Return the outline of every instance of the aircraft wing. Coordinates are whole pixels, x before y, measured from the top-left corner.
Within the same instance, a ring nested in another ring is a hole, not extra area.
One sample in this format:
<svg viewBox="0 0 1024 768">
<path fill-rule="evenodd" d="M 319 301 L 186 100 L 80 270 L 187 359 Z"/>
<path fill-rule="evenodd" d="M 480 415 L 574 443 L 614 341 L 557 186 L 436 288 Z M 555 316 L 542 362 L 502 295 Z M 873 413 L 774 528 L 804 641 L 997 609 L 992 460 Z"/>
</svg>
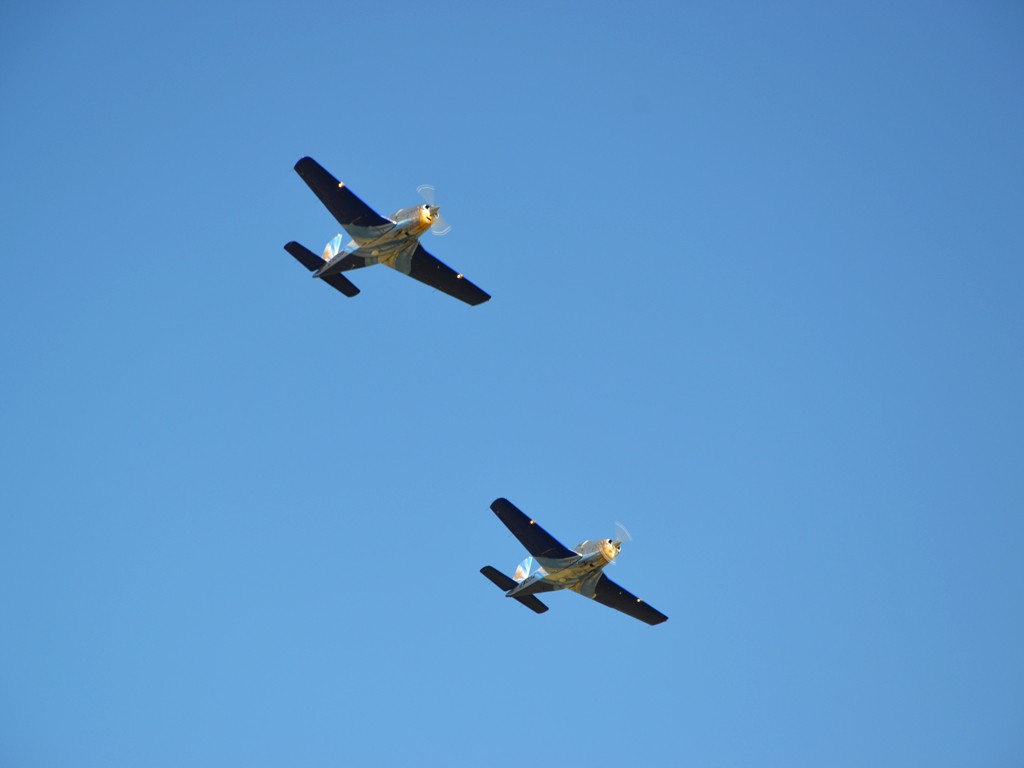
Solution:
<svg viewBox="0 0 1024 768">
<path fill-rule="evenodd" d="M 642 621 L 650 625 L 655 625 L 667 621 L 668 617 L 618 585 L 602 573 L 595 586 L 592 598 L 601 603 Z"/>
<path fill-rule="evenodd" d="M 392 222 L 382 217 L 310 157 L 302 157 L 294 167 L 296 171 L 334 217 L 347 231 L 349 226 L 360 227 L 373 227 L 393 224 Z"/>
<path fill-rule="evenodd" d="M 409 276 L 435 288 L 470 305 L 479 305 L 489 300 L 491 296 L 427 252 L 419 243 L 411 257 Z"/>
<path fill-rule="evenodd" d="M 568 549 L 511 503 L 507 499 L 499 498 L 492 503 L 491 508 L 498 517 L 534 557 L 553 559 L 560 559 L 577 557 L 576 553 Z"/>
</svg>

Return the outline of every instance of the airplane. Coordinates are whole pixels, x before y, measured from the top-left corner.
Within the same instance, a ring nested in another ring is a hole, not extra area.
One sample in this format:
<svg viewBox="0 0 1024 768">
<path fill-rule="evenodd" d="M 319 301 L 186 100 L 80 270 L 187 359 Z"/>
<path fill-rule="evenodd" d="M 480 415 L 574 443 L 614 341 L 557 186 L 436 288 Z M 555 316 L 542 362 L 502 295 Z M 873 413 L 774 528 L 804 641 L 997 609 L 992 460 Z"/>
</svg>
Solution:
<svg viewBox="0 0 1024 768">
<path fill-rule="evenodd" d="M 401 209 L 389 218 L 382 217 L 310 157 L 304 157 L 295 164 L 294 169 L 351 237 L 353 242 L 342 248 L 343 237 L 340 233 L 326 245 L 321 258 L 294 240 L 285 245 L 285 250 L 317 277 L 350 298 L 361 291 L 341 273 L 375 264 L 383 264 L 474 306 L 490 300 L 490 295 L 428 253 L 419 242 L 419 237 L 430 228 L 440 235 L 448 231 L 429 195 L 425 204 Z"/>
<path fill-rule="evenodd" d="M 621 587 L 606 576 L 602 571 L 609 563 L 613 563 L 621 550 L 625 529 L 621 527 L 617 538 L 583 542 L 571 550 L 567 548 L 505 498 L 498 498 L 490 505 L 493 511 L 531 554 L 516 569 L 513 579 L 491 566 L 482 567 L 481 573 L 512 598 L 539 614 L 547 611 L 549 607 L 536 598 L 536 594 L 567 588 L 651 625 L 667 621 L 668 617 Z"/>
</svg>

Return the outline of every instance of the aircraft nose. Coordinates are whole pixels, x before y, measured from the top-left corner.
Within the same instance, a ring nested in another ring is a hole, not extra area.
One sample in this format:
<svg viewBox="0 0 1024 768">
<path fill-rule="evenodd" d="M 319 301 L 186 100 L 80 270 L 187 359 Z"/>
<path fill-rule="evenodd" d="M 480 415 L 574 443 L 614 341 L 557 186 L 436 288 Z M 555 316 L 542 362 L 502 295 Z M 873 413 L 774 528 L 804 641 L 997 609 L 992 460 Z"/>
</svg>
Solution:
<svg viewBox="0 0 1024 768">
<path fill-rule="evenodd" d="M 619 551 L 614 542 L 608 541 L 602 548 L 602 553 L 607 562 L 612 562 L 618 555 Z"/>
</svg>

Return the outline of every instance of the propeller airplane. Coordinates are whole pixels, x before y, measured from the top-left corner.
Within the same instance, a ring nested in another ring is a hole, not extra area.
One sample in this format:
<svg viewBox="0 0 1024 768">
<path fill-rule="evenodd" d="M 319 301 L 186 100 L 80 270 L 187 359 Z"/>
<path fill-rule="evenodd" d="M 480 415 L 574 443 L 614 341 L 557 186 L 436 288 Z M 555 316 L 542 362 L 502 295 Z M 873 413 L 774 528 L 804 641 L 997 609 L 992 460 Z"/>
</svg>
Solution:
<svg viewBox="0 0 1024 768">
<path fill-rule="evenodd" d="M 351 298 L 361 291 L 341 273 L 377 264 L 382 264 L 474 306 L 490 300 L 490 295 L 428 253 L 419 242 L 419 237 L 429 229 L 436 235 L 446 234 L 451 229 L 440 216 L 432 185 L 421 185 L 417 190 L 425 200 L 424 204 L 399 210 L 389 218 L 382 217 L 310 157 L 303 157 L 293 167 L 353 240 L 343 247 L 344 236 L 339 234 L 326 245 L 320 257 L 295 241 L 285 244 L 285 250 L 317 277 Z"/>
<path fill-rule="evenodd" d="M 499 498 L 492 503 L 491 509 L 531 554 L 516 569 L 514 577 L 510 578 L 491 566 L 484 566 L 480 572 L 509 596 L 537 613 L 544 613 L 549 608 L 537 598 L 536 594 L 563 589 L 569 589 L 651 625 L 667 621 L 668 617 L 621 587 L 606 576 L 602 570 L 609 564 L 614 564 L 624 542 L 631 539 L 622 524 L 616 524 L 616 538 L 582 542 L 570 551 L 505 498 Z"/>
</svg>

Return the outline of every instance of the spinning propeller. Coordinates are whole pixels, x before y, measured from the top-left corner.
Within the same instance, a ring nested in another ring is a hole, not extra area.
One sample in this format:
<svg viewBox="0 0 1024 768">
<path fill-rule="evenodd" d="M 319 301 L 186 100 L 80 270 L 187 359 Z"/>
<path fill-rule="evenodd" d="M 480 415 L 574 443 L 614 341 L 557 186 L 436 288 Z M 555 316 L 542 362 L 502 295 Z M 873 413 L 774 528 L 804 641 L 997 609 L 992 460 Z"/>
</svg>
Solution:
<svg viewBox="0 0 1024 768">
<path fill-rule="evenodd" d="M 433 234 L 439 236 L 447 234 L 451 230 L 451 226 L 442 218 L 438 212 L 439 208 L 436 204 L 435 199 L 435 188 L 431 185 L 425 184 L 417 187 L 417 191 L 432 210 L 433 217 L 432 219 L 431 230 Z"/>
<path fill-rule="evenodd" d="M 613 547 L 614 547 L 617 555 L 621 548 L 623 543 L 632 540 L 632 538 L 629 532 L 624 525 L 617 521 L 616 520 L 615 527 L 616 532 L 614 538 L 611 539 Z M 616 565 L 617 559 L 613 559 L 611 563 Z"/>
</svg>

